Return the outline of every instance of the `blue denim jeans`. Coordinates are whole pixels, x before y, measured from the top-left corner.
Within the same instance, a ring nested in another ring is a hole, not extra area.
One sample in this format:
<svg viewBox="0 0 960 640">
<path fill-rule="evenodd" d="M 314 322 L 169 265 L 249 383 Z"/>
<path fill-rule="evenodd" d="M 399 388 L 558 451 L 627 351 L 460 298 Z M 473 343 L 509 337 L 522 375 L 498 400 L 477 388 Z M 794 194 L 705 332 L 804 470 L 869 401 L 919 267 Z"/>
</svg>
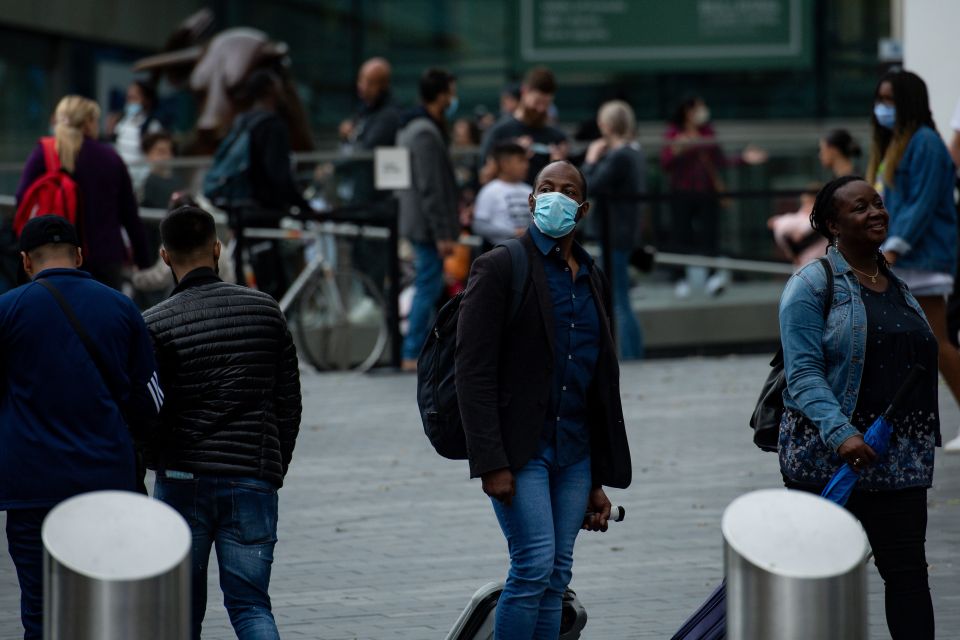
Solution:
<svg viewBox="0 0 960 640">
<path fill-rule="evenodd" d="M 403 342 L 402 357 L 406 360 L 417 359 L 431 327 L 436 304 L 443 290 L 443 262 L 434 243 L 413 243 L 415 275 L 414 285 L 415 291 L 408 319 L 409 323 L 407 334 Z"/>
<path fill-rule="evenodd" d="M 612 250 L 613 272 L 613 309 L 616 325 L 620 356 L 624 360 L 641 359 L 644 355 L 644 344 L 642 330 L 630 305 L 629 293 L 630 289 L 630 281 L 628 268 L 630 255 L 630 251 L 624 250 Z"/>
<path fill-rule="evenodd" d="M 192 608 L 192 637 L 199 640 L 207 601 L 207 570 L 212 544 L 216 545 L 221 587 L 228 615 L 239 640 L 280 640 L 272 612 L 268 590 L 277 530 L 278 504 L 276 487 L 269 482 L 252 478 L 199 476 L 191 479 L 170 478 L 161 470 L 157 475 L 154 496 L 177 510 L 189 524 L 193 535 Z"/>
<path fill-rule="evenodd" d="M 557 640 L 561 621 L 562 596 L 572 577 L 573 550 L 575 541 L 583 521 L 591 486 L 590 457 L 563 468 L 557 467 L 555 446 L 549 445 L 515 474 L 516 493 L 510 507 L 492 499 L 495 513 L 508 543 L 511 564 L 505 585 L 496 610 L 495 640 Z"/>
<path fill-rule="evenodd" d="M 43 636 L 43 544 L 41 538 L 41 526 L 50 509 L 42 509 L 16 509 L 7 511 L 6 530 L 9 552 L 15 566 L 21 593 L 21 621 L 24 628 L 24 640 L 40 640 Z"/>
</svg>

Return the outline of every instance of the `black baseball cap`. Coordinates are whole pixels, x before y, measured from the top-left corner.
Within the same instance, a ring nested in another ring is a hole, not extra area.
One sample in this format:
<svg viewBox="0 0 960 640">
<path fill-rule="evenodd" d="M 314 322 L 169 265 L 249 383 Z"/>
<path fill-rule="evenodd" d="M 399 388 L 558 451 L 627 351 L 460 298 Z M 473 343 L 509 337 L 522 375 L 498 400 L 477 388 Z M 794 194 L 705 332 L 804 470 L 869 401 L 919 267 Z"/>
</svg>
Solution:
<svg viewBox="0 0 960 640">
<path fill-rule="evenodd" d="M 58 215 L 43 215 L 30 219 L 23 228 L 20 237 L 20 252 L 30 252 L 46 244 L 61 243 L 68 243 L 79 247 L 80 243 L 75 227 L 64 218 Z"/>
</svg>

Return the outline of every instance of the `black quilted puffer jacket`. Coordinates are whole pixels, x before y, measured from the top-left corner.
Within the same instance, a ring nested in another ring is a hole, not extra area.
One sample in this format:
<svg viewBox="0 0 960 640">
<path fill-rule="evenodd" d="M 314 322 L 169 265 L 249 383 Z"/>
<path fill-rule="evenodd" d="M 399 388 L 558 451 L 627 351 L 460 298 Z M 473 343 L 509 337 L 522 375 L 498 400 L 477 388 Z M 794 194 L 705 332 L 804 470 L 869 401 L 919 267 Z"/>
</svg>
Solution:
<svg viewBox="0 0 960 640">
<path fill-rule="evenodd" d="M 292 456 L 301 418 L 301 396 L 296 351 L 284 318 L 276 302 L 265 293 L 220 281 L 211 268 L 193 270 L 181 281 L 171 297 L 146 311 L 143 316 L 153 339 L 164 398 L 158 439 L 147 447 L 147 466 L 206 475 L 255 477 L 281 486 Z"/>
</svg>

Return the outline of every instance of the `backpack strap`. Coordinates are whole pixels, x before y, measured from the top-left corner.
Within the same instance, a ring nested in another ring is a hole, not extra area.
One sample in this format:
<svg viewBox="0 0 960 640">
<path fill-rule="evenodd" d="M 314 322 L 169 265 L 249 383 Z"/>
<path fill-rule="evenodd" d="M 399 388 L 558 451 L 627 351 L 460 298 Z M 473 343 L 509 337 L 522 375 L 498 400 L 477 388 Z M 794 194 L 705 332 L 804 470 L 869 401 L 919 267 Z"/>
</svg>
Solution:
<svg viewBox="0 0 960 640">
<path fill-rule="evenodd" d="M 529 273 L 529 258 L 523 242 L 518 238 L 511 238 L 497 245 L 505 247 L 509 252 L 511 260 L 511 291 L 510 322 L 516 319 L 526 289 Z"/>
<path fill-rule="evenodd" d="M 251 112 L 247 112 L 239 115 L 235 124 L 239 134 L 245 132 L 250 132 L 269 117 L 272 113 L 265 111 L 256 110 Z"/>
<path fill-rule="evenodd" d="M 59 171 L 61 167 L 59 156 L 56 150 L 56 142 L 54 137 L 51 136 L 41 137 L 40 141 L 44 154 L 45 165 L 47 173 L 54 173 Z"/>
<path fill-rule="evenodd" d="M 825 256 L 818 259 L 825 272 L 827 282 L 825 304 L 823 311 L 823 316 L 825 322 L 828 317 L 832 306 L 834 291 L 834 276 L 831 263 L 828 258 Z"/>
</svg>

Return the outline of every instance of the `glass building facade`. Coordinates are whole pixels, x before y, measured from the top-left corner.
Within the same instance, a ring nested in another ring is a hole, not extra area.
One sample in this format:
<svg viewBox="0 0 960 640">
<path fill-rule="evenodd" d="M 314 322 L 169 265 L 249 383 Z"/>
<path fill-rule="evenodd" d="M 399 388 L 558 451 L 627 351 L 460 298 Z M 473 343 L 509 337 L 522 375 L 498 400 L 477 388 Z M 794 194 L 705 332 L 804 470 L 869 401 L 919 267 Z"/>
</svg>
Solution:
<svg viewBox="0 0 960 640">
<path fill-rule="evenodd" d="M 58 25 L 38 14 L 0 20 L 0 161 L 17 161 L 48 126 L 49 114 L 59 96 L 72 91 L 96 97 L 108 108 L 116 108 L 134 60 L 159 51 L 172 28 L 192 12 L 207 7 L 214 12 L 216 29 L 251 25 L 290 45 L 292 69 L 317 139 L 331 139 L 335 126 L 355 108 L 355 72 L 362 60 L 380 54 L 393 62 L 395 97 L 401 104 L 414 103 L 417 77 L 428 66 L 446 66 L 458 75 L 462 114 L 484 109 L 497 111 L 499 90 L 539 61 L 550 65 L 561 83 L 556 102 L 561 122 L 569 125 L 591 119 L 601 101 L 616 97 L 630 101 L 641 121 L 664 121 L 681 98 L 695 91 L 707 100 L 716 119 L 782 122 L 793 120 L 818 121 L 867 115 L 879 72 L 878 43 L 891 35 L 890 0 L 677 0 L 667 4 L 652 0 L 600 0 L 590 3 L 550 0 L 221 0 L 177 0 L 159 14 L 144 3 L 132 3 L 104 29 L 79 27 L 65 15 Z M 762 45 L 763 38 L 795 20 L 803 29 L 794 58 L 780 61 L 759 53 L 732 60 L 724 48 L 723 34 Z M 85 15 L 97 17 L 116 10 L 117 3 L 101 0 L 53 4 L 86 7 Z M 645 46 L 658 38 L 660 24 L 666 39 L 683 42 L 694 52 L 681 59 L 674 49 Z M 740 35 L 734 30 L 749 21 L 754 31 Z"/>
</svg>

